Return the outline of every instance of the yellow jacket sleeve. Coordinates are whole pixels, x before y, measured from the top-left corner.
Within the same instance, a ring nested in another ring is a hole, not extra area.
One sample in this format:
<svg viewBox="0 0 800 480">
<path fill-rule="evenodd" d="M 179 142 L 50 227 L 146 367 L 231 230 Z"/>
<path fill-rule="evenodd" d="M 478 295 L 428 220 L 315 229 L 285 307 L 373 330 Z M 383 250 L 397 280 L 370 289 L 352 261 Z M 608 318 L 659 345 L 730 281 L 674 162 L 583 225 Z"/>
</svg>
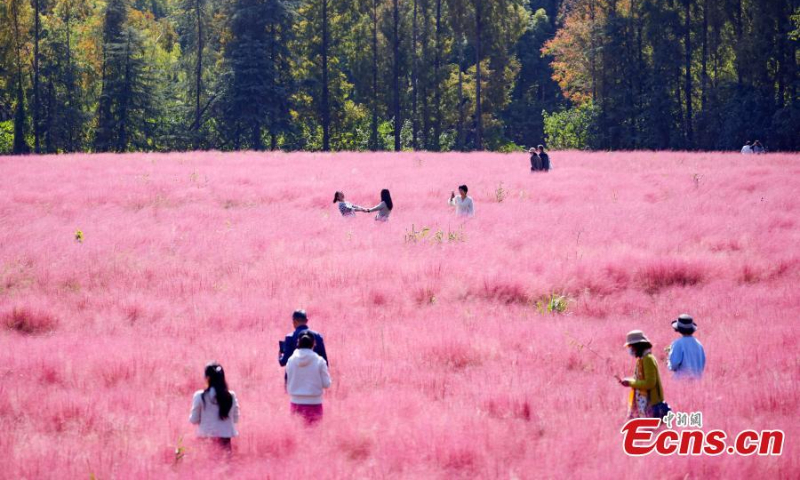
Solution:
<svg viewBox="0 0 800 480">
<path fill-rule="evenodd" d="M 630 383 L 630 387 L 640 390 L 651 390 L 656 386 L 658 373 L 657 372 L 657 366 L 654 357 L 651 355 L 647 355 L 641 359 L 644 374 L 644 378 L 639 380 L 635 380 Z"/>
</svg>

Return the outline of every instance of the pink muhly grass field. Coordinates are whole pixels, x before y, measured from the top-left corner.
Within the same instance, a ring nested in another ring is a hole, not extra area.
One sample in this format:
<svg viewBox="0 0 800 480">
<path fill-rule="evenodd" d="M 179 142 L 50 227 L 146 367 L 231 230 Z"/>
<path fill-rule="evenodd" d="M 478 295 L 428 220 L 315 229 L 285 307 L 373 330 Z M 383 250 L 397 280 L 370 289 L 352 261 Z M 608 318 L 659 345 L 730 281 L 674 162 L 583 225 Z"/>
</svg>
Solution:
<svg viewBox="0 0 800 480">
<path fill-rule="evenodd" d="M 552 152 L 553 172 L 531 174 L 525 154 L 348 154 L 186 153 L 0 158 L 0 478 L 143 478 L 229 476 L 233 478 L 797 478 L 800 401 L 797 322 L 800 317 L 800 156 L 681 153 L 600 153 Z M 786 440 L 782 457 L 627 457 L 621 448 L 627 393 L 610 375 L 632 375 L 633 361 L 622 346 L 627 331 L 641 327 L 654 342 L 668 401 L 676 411 L 703 411 L 705 430 L 784 429 Z M 290 416 L 276 344 L 291 328 L 290 313 L 299 306 L 308 310 L 311 326 L 325 334 L 334 384 L 326 394 L 325 417 L 319 428 L 307 429 Z M 203 387 L 203 367 L 208 360 L 220 360 L 241 403 L 242 417 L 231 463 L 212 462 L 187 420 L 193 391 Z M 677 384 L 666 370 L 663 348 L 676 338 L 669 321 L 684 311 L 694 314 L 709 359 L 704 380 L 696 384 Z M 377 205 L 381 188 L 390 188 L 396 207 L 387 225 L 374 222 L 371 215 L 343 219 L 332 204 L 335 189 L 360 206 Z M 456 219 L 445 201 L 461 182 L 469 185 L 477 216 L 466 222 Z M 567 297 L 564 313 L 546 312 L 551 295 Z"/>
</svg>

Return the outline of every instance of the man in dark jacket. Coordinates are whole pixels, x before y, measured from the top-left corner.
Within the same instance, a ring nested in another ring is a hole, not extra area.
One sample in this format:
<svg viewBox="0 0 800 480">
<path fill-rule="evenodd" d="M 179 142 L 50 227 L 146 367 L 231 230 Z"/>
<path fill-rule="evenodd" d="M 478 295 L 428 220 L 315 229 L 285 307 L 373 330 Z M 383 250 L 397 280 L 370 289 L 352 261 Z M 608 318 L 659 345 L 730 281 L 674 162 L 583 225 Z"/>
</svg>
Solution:
<svg viewBox="0 0 800 480">
<path fill-rule="evenodd" d="M 307 325 L 308 319 L 305 310 L 297 310 L 293 312 L 292 319 L 294 330 L 291 334 L 287 335 L 284 340 L 279 342 L 280 351 L 279 354 L 279 362 L 281 366 L 285 367 L 289 359 L 297 347 L 298 339 L 301 333 L 307 330 L 311 332 L 315 339 L 315 344 L 313 351 L 322 357 L 328 364 L 328 360 L 322 335 L 310 329 Z"/>
<path fill-rule="evenodd" d="M 549 171 L 551 168 L 549 156 L 547 153 L 545 153 L 543 145 L 538 145 L 538 155 L 541 161 L 543 171 Z"/>
</svg>

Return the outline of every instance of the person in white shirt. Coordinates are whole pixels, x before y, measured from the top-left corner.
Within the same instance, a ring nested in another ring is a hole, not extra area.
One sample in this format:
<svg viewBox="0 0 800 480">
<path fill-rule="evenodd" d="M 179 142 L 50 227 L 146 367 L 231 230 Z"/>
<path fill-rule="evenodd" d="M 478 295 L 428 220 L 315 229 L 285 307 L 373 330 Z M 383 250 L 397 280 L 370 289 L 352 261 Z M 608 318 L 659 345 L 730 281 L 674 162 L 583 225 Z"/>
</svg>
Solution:
<svg viewBox="0 0 800 480">
<path fill-rule="evenodd" d="M 745 145 L 743 146 L 741 150 L 741 154 L 752 154 L 753 152 L 750 141 L 747 141 Z"/>
<path fill-rule="evenodd" d="M 290 396 L 291 412 L 303 418 L 308 425 L 321 420 L 323 413 L 323 391 L 331 386 L 331 382 L 327 361 L 313 351 L 315 340 L 314 336 L 308 329 L 299 335 L 297 348 L 289 359 L 286 366 L 287 382 L 287 391 Z"/>
<path fill-rule="evenodd" d="M 197 433 L 198 437 L 211 438 L 227 453 L 231 453 L 231 438 L 239 435 L 234 425 L 239 421 L 239 405 L 235 393 L 228 389 L 223 368 L 216 361 L 207 365 L 205 369 L 206 389 L 195 392 L 192 402 L 192 406 L 189 421 L 198 426 Z"/>
<path fill-rule="evenodd" d="M 457 197 L 455 192 L 451 192 L 451 196 L 448 202 L 449 205 L 455 207 L 456 215 L 461 216 L 473 217 L 475 213 L 475 209 L 473 199 L 467 195 L 468 191 L 468 187 L 465 185 L 458 186 L 459 194 Z"/>
</svg>

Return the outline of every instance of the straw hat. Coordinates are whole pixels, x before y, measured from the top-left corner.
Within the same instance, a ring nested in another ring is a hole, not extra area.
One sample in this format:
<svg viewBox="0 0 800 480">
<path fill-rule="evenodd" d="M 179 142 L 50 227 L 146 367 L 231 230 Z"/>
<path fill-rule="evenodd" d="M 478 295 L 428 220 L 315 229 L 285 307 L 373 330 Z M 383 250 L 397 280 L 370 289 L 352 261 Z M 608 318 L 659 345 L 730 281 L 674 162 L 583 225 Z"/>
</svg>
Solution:
<svg viewBox="0 0 800 480">
<path fill-rule="evenodd" d="M 693 332 L 697 330 L 697 326 L 693 319 L 692 315 L 686 314 L 681 314 L 678 319 L 672 322 L 673 329 L 679 332 Z"/>
<path fill-rule="evenodd" d="M 639 330 L 633 330 L 628 333 L 626 338 L 626 342 L 624 346 L 628 346 L 640 343 L 647 343 L 653 345 L 645 335 L 643 331 Z"/>
</svg>

